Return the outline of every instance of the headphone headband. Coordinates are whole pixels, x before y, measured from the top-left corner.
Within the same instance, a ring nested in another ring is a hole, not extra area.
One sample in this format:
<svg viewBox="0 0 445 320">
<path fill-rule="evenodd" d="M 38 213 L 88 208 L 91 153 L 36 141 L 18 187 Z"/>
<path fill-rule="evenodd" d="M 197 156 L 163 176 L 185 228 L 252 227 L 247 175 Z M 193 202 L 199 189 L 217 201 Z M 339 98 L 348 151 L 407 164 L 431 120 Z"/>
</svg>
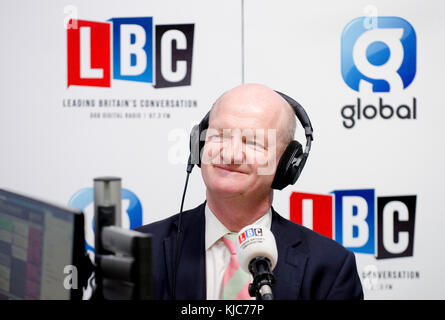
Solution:
<svg viewBox="0 0 445 320">
<path fill-rule="evenodd" d="M 283 93 L 280 92 L 275 90 L 275 92 L 279 94 L 280 96 L 286 100 L 293 109 L 297 117 L 305 130 L 305 134 L 308 139 L 309 137 L 312 141 L 313 139 L 313 130 L 311 122 L 306 112 L 302 106 L 296 101 L 292 98 Z"/>
</svg>

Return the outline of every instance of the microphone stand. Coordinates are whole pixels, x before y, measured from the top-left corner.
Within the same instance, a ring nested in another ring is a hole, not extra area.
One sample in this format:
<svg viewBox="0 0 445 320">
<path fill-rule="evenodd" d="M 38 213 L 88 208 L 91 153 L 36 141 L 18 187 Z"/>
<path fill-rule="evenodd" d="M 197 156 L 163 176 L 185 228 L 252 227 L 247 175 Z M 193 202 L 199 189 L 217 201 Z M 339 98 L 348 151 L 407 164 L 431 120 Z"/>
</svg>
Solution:
<svg viewBox="0 0 445 320">
<path fill-rule="evenodd" d="M 253 282 L 249 286 L 249 293 L 251 297 L 256 297 L 257 300 L 273 300 L 272 286 L 275 284 L 275 278 L 271 271 L 271 264 L 268 258 L 262 257 L 255 257 L 249 264 L 249 270 L 253 277 Z"/>
</svg>

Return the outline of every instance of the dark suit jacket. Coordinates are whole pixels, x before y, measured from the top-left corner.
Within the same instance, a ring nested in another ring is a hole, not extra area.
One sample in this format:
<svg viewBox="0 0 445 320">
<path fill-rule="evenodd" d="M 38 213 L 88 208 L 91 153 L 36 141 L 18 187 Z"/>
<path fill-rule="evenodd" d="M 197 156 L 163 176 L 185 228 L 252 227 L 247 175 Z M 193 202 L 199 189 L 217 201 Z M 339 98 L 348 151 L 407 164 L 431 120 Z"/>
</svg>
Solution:
<svg viewBox="0 0 445 320">
<path fill-rule="evenodd" d="M 333 240 L 318 234 L 300 225 L 294 223 L 282 217 L 272 207 L 272 220 L 271 229 L 276 239 L 278 254 L 278 262 L 273 272 L 277 281 L 273 289 L 274 299 L 363 299 L 363 293 L 361 284 L 357 271 L 354 254 Z M 177 273 L 176 299 L 206 299 L 205 233 L 205 202 L 199 206 L 191 210 L 183 212 L 180 242 L 181 249 Z M 154 299 L 172 299 L 173 263 L 177 231 L 178 215 L 174 215 L 170 218 L 140 227 L 135 230 L 153 235 L 153 257 Z"/>
</svg>

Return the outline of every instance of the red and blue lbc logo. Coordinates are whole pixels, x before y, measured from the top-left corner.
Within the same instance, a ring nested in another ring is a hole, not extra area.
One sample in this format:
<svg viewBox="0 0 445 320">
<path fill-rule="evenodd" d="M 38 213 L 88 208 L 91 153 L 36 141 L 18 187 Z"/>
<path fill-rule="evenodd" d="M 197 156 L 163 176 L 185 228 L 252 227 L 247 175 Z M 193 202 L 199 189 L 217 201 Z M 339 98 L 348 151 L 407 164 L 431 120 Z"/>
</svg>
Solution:
<svg viewBox="0 0 445 320">
<path fill-rule="evenodd" d="M 133 18 L 113 18 L 105 22 L 98 22 L 82 20 L 72 20 L 68 23 L 77 27 L 67 29 L 67 50 L 68 74 L 67 85 L 106 87 L 111 87 L 111 79 L 134 81 L 154 84 L 156 88 L 184 86 L 191 85 L 192 64 L 194 29 L 194 24 L 156 25 L 154 30 L 152 17 L 137 17 Z M 155 35 L 155 46 L 153 42 L 153 30 Z"/>
<path fill-rule="evenodd" d="M 357 190 L 337 190 L 328 195 L 293 192 L 290 198 L 290 220 L 303 225 L 338 242 L 353 252 L 371 254 L 375 254 L 377 259 L 381 259 L 412 256 L 413 251 L 416 203 L 417 195 L 375 197 L 375 189 L 359 189 Z"/>
</svg>

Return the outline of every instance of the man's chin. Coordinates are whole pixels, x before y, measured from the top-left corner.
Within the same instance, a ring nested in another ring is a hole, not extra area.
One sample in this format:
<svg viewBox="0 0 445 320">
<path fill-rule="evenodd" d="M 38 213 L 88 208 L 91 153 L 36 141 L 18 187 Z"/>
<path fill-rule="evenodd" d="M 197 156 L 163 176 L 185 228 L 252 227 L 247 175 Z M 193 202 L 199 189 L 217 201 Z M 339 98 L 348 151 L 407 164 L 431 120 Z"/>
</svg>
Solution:
<svg viewBox="0 0 445 320">
<path fill-rule="evenodd" d="M 208 187 L 209 191 L 216 195 L 223 197 L 238 196 L 244 194 L 248 189 L 247 187 L 243 187 L 240 183 L 234 182 L 232 183 L 220 183 L 210 186 L 210 188 Z"/>
</svg>

